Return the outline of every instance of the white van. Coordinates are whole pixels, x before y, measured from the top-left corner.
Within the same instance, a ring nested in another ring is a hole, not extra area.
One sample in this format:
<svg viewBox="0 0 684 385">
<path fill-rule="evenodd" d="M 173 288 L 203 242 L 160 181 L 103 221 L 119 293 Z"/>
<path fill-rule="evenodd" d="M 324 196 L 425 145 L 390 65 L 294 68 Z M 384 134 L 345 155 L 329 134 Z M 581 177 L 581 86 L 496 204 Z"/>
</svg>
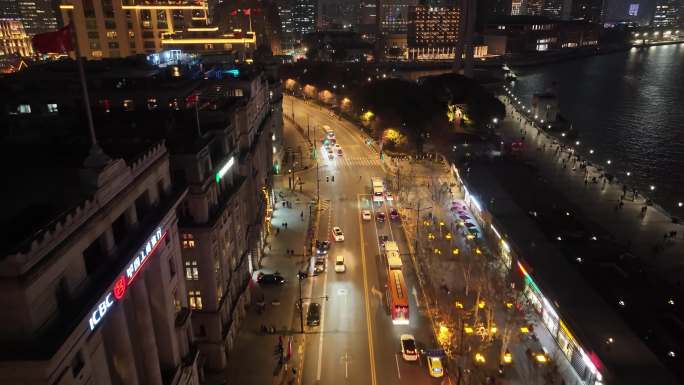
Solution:
<svg viewBox="0 0 684 385">
<path fill-rule="evenodd" d="M 336 257 L 335 266 L 335 272 L 336 272 L 340 273 L 345 272 L 346 269 L 343 256 L 338 256 Z"/>
</svg>

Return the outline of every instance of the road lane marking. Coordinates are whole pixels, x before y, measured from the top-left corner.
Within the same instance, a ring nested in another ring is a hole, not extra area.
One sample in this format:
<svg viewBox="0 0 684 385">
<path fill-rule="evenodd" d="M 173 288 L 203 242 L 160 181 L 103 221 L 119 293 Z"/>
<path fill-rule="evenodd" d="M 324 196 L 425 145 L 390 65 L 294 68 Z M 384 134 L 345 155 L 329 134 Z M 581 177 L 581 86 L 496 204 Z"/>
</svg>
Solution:
<svg viewBox="0 0 684 385">
<path fill-rule="evenodd" d="M 363 232 L 363 228 L 360 215 L 357 215 L 358 225 L 360 237 L 362 264 L 364 291 L 365 313 L 366 314 L 370 364 L 371 374 L 371 385 L 377 385 L 375 362 L 375 357 L 373 343 L 373 336 L 370 312 L 370 302 L 368 294 L 369 290 L 368 285 L 365 252 Z M 360 194 L 357 194 L 357 208 L 360 212 L 361 207 L 360 202 Z"/>
<path fill-rule="evenodd" d="M 401 380 L 401 377 L 399 365 L 397 355 L 396 353 L 394 354 L 395 360 L 397 371 L 397 375 L 399 380 Z"/>
<path fill-rule="evenodd" d="M 417 290 L 415 286 L 413 286 L 412 291 L 413 297 L 414 295 L 415 302 L 417 307 L 420 307 L 420 304 Z"/>
<path fill-rule="evenodd" d="M 325 321 L 326 298 L 327 294 L 327 272 L 324 272 L 323 291 L 323 298 L 321 298 L 322 306 L 320 327 L 318 356 L 317 371 L 317 381 L 320 381 L 321 377 L 322 365 L 322 356 Z"/>
</svg>

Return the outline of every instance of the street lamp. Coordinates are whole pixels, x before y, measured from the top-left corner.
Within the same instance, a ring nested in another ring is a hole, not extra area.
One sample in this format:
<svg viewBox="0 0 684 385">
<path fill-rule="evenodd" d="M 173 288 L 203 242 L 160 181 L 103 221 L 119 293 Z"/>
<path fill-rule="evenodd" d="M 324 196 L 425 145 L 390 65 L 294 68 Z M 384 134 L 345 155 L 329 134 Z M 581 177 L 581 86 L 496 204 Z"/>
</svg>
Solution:
<svg viewBox="0 0 684 385">
<path fill-rule="evenodd" d="M 496 117 L 492 119 L 492 122 L 495 124 L 499 123 L 498 122 L 498 117 L 497 119 Z"/>
<path fill-rule="evenodd" d="M 627 177 L 631 176 L 631 172 L 630 171 L 626 171 L 626 176 L 629 176 Z"/>
<path fill-rule="evenodd" d="M 592 149 L 590 149 L 589 152 L 590 154 L 594 154 L 594 150 Z"/>
<path fill-rule="evenodd" d="M 580 144 L 580 141 L 576 141 L 575 144 L 577 146 L 581 145 Z"/>
<path fill-rule="evenodd" d="M 653 191 L 657 188 L 653 185 L 649 185 L 651 186 L 649 187 L 651 191 Z"/>
<path fill-rule="evenodd" d="M 606 161 L 606 162 L 609 166 L 612 162 L 610 159 Z"/>
<path fill-rule="evenodd" d="M 680 207 L 680 208 L 684 206 L 684 203 L 682 202 L 678 202 L 678 207 Z"/>
</svg>

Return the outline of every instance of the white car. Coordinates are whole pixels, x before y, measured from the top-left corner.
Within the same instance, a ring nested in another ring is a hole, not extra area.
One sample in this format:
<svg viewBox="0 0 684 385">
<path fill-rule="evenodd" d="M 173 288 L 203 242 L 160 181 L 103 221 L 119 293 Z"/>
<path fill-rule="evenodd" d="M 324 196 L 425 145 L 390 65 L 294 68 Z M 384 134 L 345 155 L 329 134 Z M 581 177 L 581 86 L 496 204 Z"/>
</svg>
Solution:
<svg viewBox="0 0 684 385">
<path fill-rule="evenodd" d="M 340 242 L 344 241 L 344 235 L 340 227 L 333 227 L 332 230 L 332 234 L 336 242 Z"/>
<path fill-rule="evenodd" d="M 365 221 L 369 221 L 372 219 L 372 215 L 370 210 L 362 210 L 362 219 Z"/>
<path fill-rule="evenodd" d="M 344 257 L 342 256 L 338 256 L 336 257 L 335 268 L 335 272 L 340 273 L 344 272 L 346 271 L 346 267 L 344 261 Z"/>
<path fill-rule="evenodd" d="M 412 335 L 408 334 L 403 334 L 400 336 L 401 348 L 402 356 L 404 360 L 409 361 L 417 361 L 419 357 L 415 341 L 415 339 Z"/>
</svg>

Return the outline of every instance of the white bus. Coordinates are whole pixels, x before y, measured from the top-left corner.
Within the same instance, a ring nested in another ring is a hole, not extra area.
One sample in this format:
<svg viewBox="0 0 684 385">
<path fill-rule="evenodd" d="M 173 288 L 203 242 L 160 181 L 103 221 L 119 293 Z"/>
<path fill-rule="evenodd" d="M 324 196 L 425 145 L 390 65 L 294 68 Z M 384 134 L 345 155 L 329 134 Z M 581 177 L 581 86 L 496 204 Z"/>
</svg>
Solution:
<svg viewBox="0 0 684 385">
<path fill-rule="evenodd" d="M 386 259 L 389 270 L 401 270 L 402 266 L 403 266 L 401 258 L 399 253 L 395 251 L 385 251 Z"/>
</svg>

